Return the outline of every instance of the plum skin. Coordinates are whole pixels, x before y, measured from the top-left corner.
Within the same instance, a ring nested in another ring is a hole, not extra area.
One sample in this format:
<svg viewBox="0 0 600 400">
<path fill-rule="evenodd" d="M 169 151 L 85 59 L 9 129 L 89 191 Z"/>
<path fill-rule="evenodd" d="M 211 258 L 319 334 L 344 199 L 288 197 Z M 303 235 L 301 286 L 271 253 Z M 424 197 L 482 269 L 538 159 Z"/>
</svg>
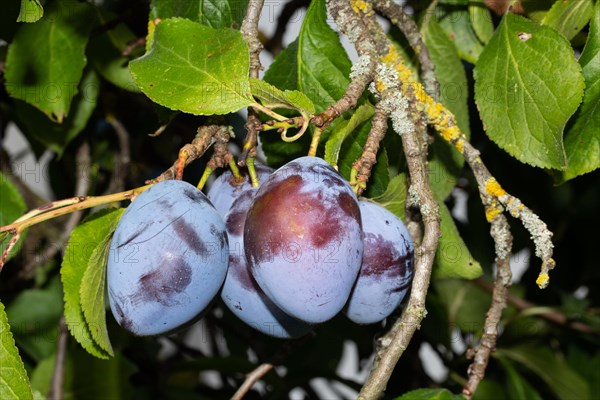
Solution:
<svg viewBox="0 0 600 400">
<path fill-rule="evenodd" d="M 247 172 L 240 171 L 244 176 L 244 180 L 242 183 L 236 182 L 231 170 L 227 170 L 216 179 L 212 184 L 207 194 L 208 198 L 220 214 L 224 217 L 228 213 L 233 202 L 242 192 L 252 188 Z M 270 176 L 274 169 L 259 163 L 255 163 L 255 168 L 259 181 L 263 182 Z"/>
<path fill-rule="evenodd" d="M 363 261 L 359 275 L 348 302 L 345 312 L 349 319 L 359 324 L 370 324 L 382 321 L 387 317 L 399 306 L 409 289 L 413 273 L 413 267 L 414 247 L 410 236 L 403 222 L 389 211 L 378 204 L 370 201 L 360 200 L 359 204 L 362 218 L 364 236 L 364 250 Z"/>
<path fill-rule="evenodd" d="M 273 303 L 264 293 L 252 276 L 246 262 L 243 247 L 243 234 L 245 218 L 258 189 L 253 188 L 243 192 L 235 199 L 225 220 L 230 245 L 229 266 L 226 278 L 221 293 L 221 298 L 230 310 L 240 319 L 255 329 L 270 336 L 281 338 L 293 338 L 301 336 L 311 331 L 311 326 L 295 319 L 286 314 Z"/>
<path fill-rule="evenodd" d="M 347 183 L 328 163 L 318 157 L 302 157 L 288 163 L 272 174 L 259 188 L 254 202 L 247 215 L 244 230 L 244 245 L 247 262 L 256 281 L 271 300 L 286 313 L 298 319 L 312 324 L 323 322 L 332 318 L 344 307 L 357 276 L 362 261 L 363 241 L 360 213 L 356 197 Z"/>
<path fill-rule="evenodd" d="M 107 283 L 110 307 L 118 323 L 132 334 L 139 336 L 153 336 L 171 332 L 195 320 L 208 306 L 217 294 L 225 278 L 228 264 L 228 244 L 224 221 L 202 192 L 186 182 L 178 181 L 162 181 L 140 194 L 126 210 L 118 224 L 112 239 L 107 268 Z"/>
</svg>

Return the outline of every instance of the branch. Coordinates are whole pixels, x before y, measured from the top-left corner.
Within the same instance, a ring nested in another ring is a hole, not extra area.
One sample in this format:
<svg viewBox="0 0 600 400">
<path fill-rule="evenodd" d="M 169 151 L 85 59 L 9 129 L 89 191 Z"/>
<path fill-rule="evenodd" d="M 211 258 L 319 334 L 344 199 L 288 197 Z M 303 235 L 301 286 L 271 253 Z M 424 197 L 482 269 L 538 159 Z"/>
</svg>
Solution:
<svg viewBox="0 0 600 400">
<path fill-rule="evenodd" d="M 54 371 L 52 376 L 51 387 L 48 395 L 48 399 L 53 400 L 63 400 L 65 373 L 66 356 L 69 333 L 65 321 L 64 315 L 60 317 L 59 326 L 59 336 L 58 338 L 56 355 Z"/>
<path fill-rule="evenodd" d="M 221 125 L 206 125 L 199 128 L 196 136 L 191 143 L 185 145 L 179 150 L 180 157 L 172 166 L 155 179 L 146 181 L 147 184 L 153 184 L 164 180 L 175 179 L 179 169 L 188 165 L 193 161 L 202 156 L 207 150 L 211 146 L 215 143 L 215 137 L 221 128 Z M 180 158 L 183 161 L 183 165 L 180 165 Z M 185 155 L 183 159 L 181 155 Z"/>
<path fill-rule="evenodd" d="M 375 113 L 372 119 L 372 125 L 370 130 L 360 158 L 352 166 L 350 183 L 354 187 L 354 191 L 359 195 L 366 189 L 367 182 L 371 174 L 371 170 L 377 161 L 377 154 L 379 149 L 380 143 L 383 139 L 387 131 L 387 121 L 388 115 L 380 106 L 380 102 L 376 108 Z"/>
<path fill-rule="evenodd" d="M 497 272 L 492 295 L 492 302 L 486 316 L 482 337 L 479 343 L 474 350 L 470 350 L 466 353 L 468 358 L 474 358 L 468 369 L 468 380 L 463 389 L 462 393 L 467 399 L 471 399 L 481 381 L 484 377 L 491 353 L 495 350 L 498 334 L 498 328 L 503 312 L 507 304 L 508 289 L 511 285 L 512 277 L 510 266 L 510 252 L 512 245 L 512 236 L 510 232 L 508 222 L 503 214 L 492 220 L 491 227 L 491 234 L 494 240 L 497 254 L 496 261 Z M 502 259 L 499 254 L 503 255 Z"/>
<path fill-rule="evenodd" d="M 570 321 L 568 316 L 557 310 L 555 311 L 545 312 L 535 315 L 558 325 L 566 327 L 582 333 L 596 335 L 600 335 L 600 330 L 597 329 L 580 321 Z M 507 296 L 507 303 L 522 311 L 534 308 L 538 308 L 539 306 L 524 299 L 508 293 Z M 494 286 L 481 279 L 477 279 L 471 282 L 489 292 L 493 292 Z"/>
<path fill-rule="evenodd" d="M 274 368 L 274 365 L 270 363 L 263 363 L 246 375 L 246 379 L 231 398 L 231 400 L 240 400 L 244 398 L 244 397 L 254 385 L 256 383 L 269 372 Z"/>
<path fill-rule="evenodd" d="M 242 22 L 241 32 L 249 47 L 250 61 L 249 77 L 259 79 L 259 72 L 262 68 L 260 60 L 260 53 L 263 47 L 259 39 L 259 34 L 258 25 L 264 2 L 264 0 L 250 0 L 248 6 L 246 14 Z M 247 131 L 246 137 L 239 163 L 240 166 L 244 166 L 248 158 L 253 159 L 256 155 L 256 148 L 258 141 L 258 133 L 262 125 L 257 112 L 249 107 L 247 121 L 244 126 Z"/>
<path fill-rule="evenodd" d="M 87 142 L 83 142 L 77 150 L 76 159 L 76 174 L 77 180 L 75 186 L 74 197 L 82 197 L 86 196 L 90 189 L 91 184 L 90 169 L 91 164 L 90 147 Z M 81 210 L 71 214 L 62 228 L 62 233 L 56 243 L 52 243 L 42 251 L 41 260 L 45 261 L 54 258 L 59 251 L 64 248 L 72 232 L 81 220 L 83 213 Z M 35 257 L 26 264 L 21 273 L 26 274 L 34 269 L 39 263 L 40 257 Z"/>
<path fill-rule="evenodd" d="M 410 45 L 418 58 L 421 70 L 421 77 L 424 83 L 425 89 L 430 96 L 439 99 L 439 84 L 436 78 L 435 71 L 435 66 L 430 58 L 429 51 L 424 43 L 418 27 L 414 20 L 404 12 L 404 7 L 389 0 L 369 0 L 372 4 L 374 9 L 386 17 L 397 26 L 407 39 Z"/>
</svg>

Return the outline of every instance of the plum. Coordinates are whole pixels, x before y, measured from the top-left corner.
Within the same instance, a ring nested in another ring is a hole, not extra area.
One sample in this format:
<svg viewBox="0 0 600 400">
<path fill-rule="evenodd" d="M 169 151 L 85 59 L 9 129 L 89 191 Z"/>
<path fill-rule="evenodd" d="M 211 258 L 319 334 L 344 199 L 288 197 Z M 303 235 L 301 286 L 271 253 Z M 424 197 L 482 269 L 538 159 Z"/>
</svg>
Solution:
<svg viewBox="0 0 600 400">
<path fill-rule="evenodd" d="M 243 235 L 245 218 L 258 189 L 252 188 L 245 191 L 235 199 L 225 220 L 230 245 L 229 262 L 229 269 L 221 293 L 221 297 L 230 310 L 239 318 L 247 324 L 259 331 L 268 335 L 281 338 L 290 338 L 302 336 L 311 330 L 311 326 L 287 315 L 272 302 L 267 297 L 255 281 L 250 272 L 246 262 L 243 247 Z"/>
<path fill-rule="evenodd" d="M 349 299 L 345 312 L 348 318 L 354 322 L 361 324 L 369 324 L 381 321 L 388 316 L 398 307 L 408 291 L 413 273 L 413 244 L 410 236 L 403 222 L 388 210 L 376 203 L 362 199 L 359 203 L 361 213 L 364 236 L 364 252 L 362 266 L 357 280 Z"/>
<path fill-rule="evenodd" d="M 231 206 L 236 197 L 240 195 L 244 191 L 252 188 L 247 171 L 242 170 L 240 171 L 244 176 L 245 180 L 241 183 L 236 181 L 230 170 L 227 170 L 216 179 L 212 184 L 207 194 L 207 196 L 219 213 L 224 217 L 228 213 Z M 255 169 L 260 182 L 264 181 L 270 176 L 274 169 L 259 163 L 255 163 Z"/>
<path fill-rule="evenodd" d="M 270 299 L 287 314 L 308 323 L 320 323 L 332 318 L 344 307 L 359 271 L 363 252 L 363 238 L 358 202 L 348 183 L 325 161 L 316 157 L 302 157 L 288 163 L 273 173 L 260 187 L 246 218 L 244 230 L 244 246 L 247 262 L 256 281 Z"/>
<path fill-rule="evenodd" d="M 186 182 L 172 180 L 159 182 L 141 194 L 126 210 L 118 224 L 111 242 L 107 270 L 107 283 L 110 307 L 118 323 L 129 332 L 139 336 L 152 336 L 171 332 L 195 320 L 212 301 L 224 282 L 228 265 L 228 242 L 223 219 L 202 192 Z"/>
</svg>

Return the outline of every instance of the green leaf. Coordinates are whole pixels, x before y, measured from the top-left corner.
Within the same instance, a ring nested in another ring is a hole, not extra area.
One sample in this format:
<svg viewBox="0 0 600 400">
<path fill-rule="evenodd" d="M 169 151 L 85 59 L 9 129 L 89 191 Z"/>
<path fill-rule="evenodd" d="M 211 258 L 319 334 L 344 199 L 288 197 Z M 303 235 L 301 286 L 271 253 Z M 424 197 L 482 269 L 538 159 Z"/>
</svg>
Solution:
<svg viewBox="0 0 600 400">
<path fill-rule="evenodd" d="M 88 70 L 83 77 L 79 85 L 78 93 L 73 100 L 70 114 L 60 123 L 56 123 L 47 118 L 47 116 L 28 104 L 24 102 L 19 101 L 15 103 L 15 111 L 21 126 L 26 134 L 52 150 L 60 157 L 67 146 L 86 126 L 90 118 L 96 107 L 100 86 L 99 78 L 93 70 Z"/>
<path fill-rule="evenodd" d="M 567 163 L 562 137 L 566 122 L 579 106 L 583 93 L 584 83 L 580 67 L 567 40 L 551 28 L 541 26 L 522 17 L 508 13 L 504 17 L 496 33 L 481 55 L 475 70 L 475 97 L 487 134 L 497 145 L 522 162 L 538 167 L 565 170 Z"/>
<path fill-rule="evenodd" d="M 121 23 L 111 29 L 97 35 L 92 35 L 87 48 L 87 52 L 91 63 L 101 76 L 109 82 L 122 89 L 133 92 L 140 92 L 131 75 L 128 65 L 130 58 L 123 56 L 122 52 L 137 38 L 125 24 Z M 107 24 L 118 16 L 96 7 L 95 11 L 101 24 Z"/>
<path fill-rule="evenodd" d="M 9 305 L 6 311 L 17 344 L 22 351 L 35 361 L 39 361 L 53 354 L 56 350 L 56 332 L 59 320 L 63 310 L 62 289 L 59 281 L 56 277 L 45 289 L 33 289 L 22 291 Z"/>
<path fill-rule="evenodd" d="M 434 279 L 435 290 L 439 295 L 441 302 L 446 305 L 448 314 L 448 323 L 452 326 L 456 326 L 461 330 L 465 332 L 474 333 L 479 332 L 483 327 L 486 312 L 491 304 L 491 296 L 478 287 L 464 280 L 458 279 Z"/>
<path fill-rule="evenodd" d="M 104 295 L 89 288 L 89 282 L 84 283 L 83 279 L 93 277 L 93 273 L 85 273 L 88 268 L 100 269 L 97 273 L 104 273 L 106 259 L 102 252 L 107 238 L 112 235 L 123 209 L 106 209 L 91 215 L 73 231 L 66 248 L 61 270 L 61 276 L 63 284 L 66 322 L 73 337 L 91 354 L 99 358 L 108 358 L 110 354 L 109 348 L 103 340 L 105 328 L 105 320 L 98 316 L 99 312 L 95 311 L 104 305 Z M 84 299 L 80 296 L 82 292 L 92 297 L 91 299 Z M 86 314 L 93 321 L 96 325 L 89 324 Z M 90 308 L 83 309 L 84 304 Z M 102 300 L 102 306 L 98 305 Z"/>
<path fill-rule="evenodd" d="M 340 41 L 338 34 L 331 29 L 327 23 L 327 14 L 324 0 L 314 0 L 310 4 L 299 33 L 298 40 L 297 61 L 298 75 L 298 89 L 311 99 L 315 105 L 318 112 L 320 112 L 343 96 L 345 89 L 350 81 L 349 78 L 351 63 Z"/>
<path fill-rule="evenodd" d="M 26 206 L 23 198 L 17 189 L 8 178 L 8 177 L 0 172 L 0 226 L 4 226 L 13 222 L 21 216 L 26 211 Z M 12 235 L 5 236 L 0 236 L 0 254 L 3 253 L 12 237 Z M 19 248 L 19 243 L 22 242 L 22 237 L 8 255 L 8 259 L 12 258 L 17 252 Z"/>
<path fill-rule="evenodd" d="M 542 25 L 546 25 L 553 28 L 570 40 L 585 27 L 592 16 L 593 12 L 594 4 L 592 0 L 563 0 L 556 1 L 544 17 L 542 21 Z"/>
<path fill-rule="evenodd" d="M 155 102 L 169 108 L 197 115 L 225 114 L 236 111 L 253 103 L 248 77 L 249 67 L 249 55 L 247 46 L 240 32 L 228 28 L 213 29 L 186 19 L 175 18 L 162 21 L 156 26 L 152 48 L 144 56 L 130 63 L 130 68 L 136 83 L 145 94 Z"/>
<path fill-rule="evenodd" d="M 283 90 L 293 90 L 298 89 L 298 38 L 292 42 L 277 56 L 264 75 L 264 80 Z"/>
<path fill-rule="evenodd" d="M 0 301 L 0 361 L 0 399 L 32 399 L 33 395 L 25 369 L 17 348 L 15 345 L 3 304 Z"/>
<path fill-rule="evenodd" d="M 284 104 L 312 116 L 315 112 L 315 107 L 311 100 L 302 93 L 296 90 L 287 90 L 283 91 L 265 81 L 252 78 L 250 81 L 250 87 L 252 95 L 260 99 L 263 105 L 268 106 L 278 104 Z"/>
<path fill-rule="evenodd" d="M 509 398 L 514 399 L 542 400 L 542 398 L 538 392 L 522 377 L 510 361 L 501 358 L 500 360 L 507 374 L 507 389 Z"/>
<path fill-rule="evenodd" d="M 494 27 L 490 10 L 486 6 L 483 0 L 476 0 L 467 6 L 471 23 L 478 38 L 483 44 L 487 44 L 493 35 L 494 31 Z"/>
<path fill-rule="evenodd" d="M 483 272 L 480 264 L 474 259 L 459 233 L 453 218 L 446 205 L 440 201 L 441 231 L 441 235 L 436 253 L 433 272 L 436 278 L 445 278 L 456 277 L 468 279 L 474 279 L 482 275 Z"/>
<path fill-rule="evenodd" d="M 565 136 L 565 147 L 568 163 L 567 169 L 557 180 L 563 182 L 592 171 L 600 167 L 600 118 L 600 3 L 596 3 L 587 42 L 579 60 L 585 80 L 585 89 L 583 102 L 581 107 L 572 119 Z"/>
<path fill-rule="evenodd" d="M 353 163 L 361 156 L 371 128 L 371 121 L 366 121 L 354 130 L 343 143 L 339 155 L 338 166 L 340 174 L 347 180 L 349 180 Z M 377 154 L 377 159 L 370 176 L 365 196 L 370 197 L 377 196 L 384 193 L 389 183 L 388 159 L 387 152 L 384 146 L 381 146 Z"/>
<path fill-rule="evenodd" d="M 406 196 L 408 188 L 407 182 L 405 174 L 399 174 L 392 178 L 389 183 L 385 192 L 378 196 L 372 198 L 372 200 L 384 207 L 404 221 L 405 219 Z"/>
<path fill-rule="evenodd" d="M 86 322 L 90 329 L 91 334 L 95 342 L 110 355 L 113 356 L 113 351 L 108 334 L 106 323 L 105 291 L 106 279 L 105 269 L 107 262 L 113 232 L 119 220 L 125 209 L 118 209 L 110 214 L 109 230 L 105 238 L 100 241 L 93 250 L 87 264 L 87 268 L 82 279 L 80 289 L 80 301 Z"/>
<path fill-rule="evenodd" d="M 91 5 L 67 0 L 60 0 L 49 3 L 41 20 L 36 23 L 21 26 L 9 48 L 5 74 L 7 91 L 12 97 L 23 100 L 42 111 L 55 122 L 61 122 L 70 112 L 72 99 L 76 96 L 86 62 L 85 49 L 89 34 L 97 22 Z"/>
<path fill-rule="evenodd" d="M 459 7 L 439 4 L 435 10 L 435 14 L 438 18 L 439 23 L 449 38 L 456 46 L 459 57 L 473 64 L 476 63 L 483 49 L 483 46 L 477 36 L 471 23 L 469 12 L 466 5 Z"/>
<path fill-rule="evenodd" d="M 44 10 L 42 6 L 38 0 L 21 0 L 21 6 L 19 15 L 16 22 L 22 22 L 33 23 L 39 20 L 43 16 Z"/>
<path fill-rule="evenodd" d="M 248 0 L 201 0 L 197 1 L 181 0 L 152 0 L 150 16 L 152 20 L 158 18 L 163 19 L 175 17 L 183 17 L 203 24 L 213 28 L 230 28 L 239 29 L 246 13 Z"/>
<path fill-rule="evenodd" d="M 324 159 L 329 163 L 335 167 L 337 167 L 339 155 L 343 143 L 348 136 L 356 129 L 374 115 L 374 107 L 370 104 L 363 104 L 355 110 L 350 119 L 346 121 L 343 121 L 337 125 L 326 142 Z"/>
<path fill-rule="evenodd" d="M 523 345 L 507 348 L 498 348 L 493 356 L 499 358 L 505 357 L 509 359 L 517 362 L 529 369 L 540 377 L 546 383 L 559 399 L 579 399 L 583 400 L 590 399 L 589 387 L 586 381 L 581 378 L 565 361 L 564 358 L 558 356 L 551 351 L 549 347 L 536 347 Z"/>
<path fill-rule="evenodd" d="M 446 389 L 417 389 L 406 393 L 401 396 L 396 398 L 396 400 L 461 400 L 464 398 L 460 395 L 456 395 Z"/>
</svg>

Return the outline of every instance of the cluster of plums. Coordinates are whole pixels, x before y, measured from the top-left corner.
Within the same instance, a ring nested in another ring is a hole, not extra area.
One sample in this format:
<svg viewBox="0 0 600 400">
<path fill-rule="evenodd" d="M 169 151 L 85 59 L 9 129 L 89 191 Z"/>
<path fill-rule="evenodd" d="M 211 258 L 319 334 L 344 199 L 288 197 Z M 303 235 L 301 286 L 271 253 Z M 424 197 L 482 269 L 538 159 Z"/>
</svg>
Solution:
<svg viewBox="0 0 600 400">
<path fill-rule="evenodd" d="M 158 183 L 139 195 L 123 214 L 112 239 L 107 270 L 107 284 L 111 311 L 120 325 L 135 335 L 145 336 L 169 333 L 194 321 L 209 307 L 220 291 L 222 300 L 235 315 L 252 327 L 271 336 L 286 338 L 301 336 L 311 330 L 312 325 L 325 322 L 343 310 L 349 319 L 362 325 L 382 321 L 397 308 L 408 290 L 413 272 L 413 246 L 404 224 L 394 215 L 374 202 L 357 199 L 347 182 L 325 161 L 316 157 L 301 157 L 273 172 L 269 167 L 256 166 L 261 188 L 253 188 L 249 182 L 238 183 L 230 172 L 223 173 L 212 186 L 207 196 L 193 186 L 183 181 L 165 181 Z"/>
</svg>

